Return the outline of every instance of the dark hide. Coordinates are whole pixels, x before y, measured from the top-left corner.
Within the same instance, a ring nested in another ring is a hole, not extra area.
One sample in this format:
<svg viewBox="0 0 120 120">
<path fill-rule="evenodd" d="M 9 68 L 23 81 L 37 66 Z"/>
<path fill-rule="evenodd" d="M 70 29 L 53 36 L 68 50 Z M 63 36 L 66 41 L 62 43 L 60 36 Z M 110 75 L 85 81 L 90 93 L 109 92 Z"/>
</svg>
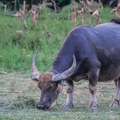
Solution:
<svg viewBox="0 0 120 120">
<path fill-rule="evenodd" d="M 40 101 L 37 106 L 37 108 L 42 109 L 47 109 L 51 108 L 51 105 L 55 100 L 58 96 L 60 92 L 59 86 L 62 78 L 57 80 L 51 81 L 54 79 L 52 79 L 55 74 L 62 73 L 71 67 L 71 66 L 73 62 L 73 54 L 75 57 L 77 66 L 75 72 L 69 77 L 65 77 L 65 80 L 68 85 L 67 96 L 66 103 L 65 101 L 64 107 L 67 108 L 71 108 L 73 105 L 73 94 L 74 86 L 73 81 L 78 81 L 84 78 L 88 80 L 89 82 L 89 90 L 91 94 L 91 100 L 89 106 L 89 108 L 94 109 L 98 108 L 97 107 L 96 90 L 98 80 L 99 81 L 104 81 L 115 80 L 117 84 L 116 85 L 116 95 L 112 105 L 113 106 L 119 105 L 120 99 L 120 26 L 117 21 L 114 20 L 113 22 L 98 25 L 94 27 L 90 26 L 79 26 L 72 30 L 68 35 L 65 41 L 55 59 L 53 63 L 52 68 L 50 72 L 41 74 L 39 78 L 38 85 L 41 90 L 41 96 Z"/>
<path fill-rule="evenodd" d="M 76 58 L 77 62 L 77 67 L 76 71 L 72 77 L 74 80 L 78 78 L 84 77 L 86 78 L 89 71 L 95 67 L 100 67 L 100 70 L 99 81 L 103 81 L 112 80 L 119 77 L 120 75 L 120 25 L 112 22 L 111 23 L 107 23 L 98 25 L 94 27 L 90 26 L 81 26 L 77 27 L 70 32 L 67 37 L 53 64 L 52 71 L 54 72 L 61 73 L 67 69 L 69 68 L 72 63 L 72 55 L 74 54 Z"/>
<path fill-rule="evenodd" d="M 112 20 L 110 21 L 115 23 L 120 24 L 120 19 L 118 18 L 114 18 L 116 19 L 110 19 Z"/>
</svg>

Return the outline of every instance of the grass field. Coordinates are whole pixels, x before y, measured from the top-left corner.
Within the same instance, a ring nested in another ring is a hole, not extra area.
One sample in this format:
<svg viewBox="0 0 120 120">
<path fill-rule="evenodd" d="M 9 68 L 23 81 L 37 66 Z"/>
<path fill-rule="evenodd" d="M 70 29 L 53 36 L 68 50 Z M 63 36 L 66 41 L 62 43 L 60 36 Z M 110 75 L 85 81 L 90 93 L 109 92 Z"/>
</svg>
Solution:
<svg viewBox="0 0 120 120">
<path fill-rule="evenodd" d="M 60 106 L 64 103 L 66 98 L 66 93 L 64 88 L 63 92 L 60 95 L 58 99 L 58 106 L 57 104 L 49 111 L 45 111 L 37 110 L 35 107 L 36 102 L 39 100 L 40 93 L 38 87 L 37 89 L 37 84 L 30 80 L 29 76 L 31 72 L 31 60 L 34 52 L 38 48 L 39 52 L 37 63 L 38 68 L 42 71 L 49 69 L 55 56 L 57 53 L 65 38 L 70 29 L 74 27 L 70 20 L 70 14 L 69 12 L 70 6 L 66 6 L 59 14 L 54 13 L 48 9 L 44 9 L 41 11 L 41 15 L 37 25 L 33 28 L 31 28 L 31 22 L 30 18 L 26 15 L 26 20 L 28 25 L 28 29 L 24 29 L 19 23 L 19 21 L 10 14 L 5 14 L 0 11 L 0 71 L 4 71 L 8 72 L 4 74 L 0 74 L 0 120 L 66 120 L 109 120 L 120 120 L 120 108 L 115 108 L 109 107 L 109 104 L 112 99 L 114 95 L 115 89 L 113 82 L 105 83 L 98 83 L 98 89 L 97 98 L 98 96 L 99 109 L 94 111 L 88 110 L 87 107 L 90 98 L 89 96 L 89 92 L 86 81 L 81 81 L 75 84 L 74 103 L 74 109 L 67 111 L 63 110 Z M 102 22 L 109 22 L 114 15 L 110 13 L 111 9 L 105 7 L 101 15 Z M 16 33 L 16 30 L 21 30 L 25 33 L 23 38 L 19 38 Z M 78 17 L 77 22 L 79 24 L 81 23 L 81 19 L 82 18 Z M 46 32 L 45 25 L 50 33 L 50 35 Z M 89 18 L 87 15 L 87 22 Z M 92 24 L 95 25 L 95 22 Z"/>
<path fill-rule="evenodd" d="M 66 96 L 65 87 L 64 89 L 60 95 L 57 101 L 57 103 L 50 111 L 46 111 L 38 110 L 35 108 L 35 104 L 39 99 L 39 89 L 37 88 L 37 84 L 30 80 L 29 75 L 25 75 L 18 73 L 11 73 L 7 74 L 1 75 L 0 80 L 0 120 L 66 120 L 94 120 L 120 120 L 120 108 L 115 108 L 109 107 L 109 104 L 113 98 L 114 94 L 115 91 L 113 82 L 105 83 L 99 83 L 98 86 L 98 90 L 97 94 L 99 107 L 98 110 L 92 111 L 87 109 L 87 106 L 89 102 L 90 97 L 89 96 L 89 91 L 87 85 L 88 83 L 85 81 L 79 81 L 81 82 L 75 84 L 74 103 L 74 108 L 70 110 L 66 111 L 61 108 L 60 106 L 65 102 Z"/>
</svg>

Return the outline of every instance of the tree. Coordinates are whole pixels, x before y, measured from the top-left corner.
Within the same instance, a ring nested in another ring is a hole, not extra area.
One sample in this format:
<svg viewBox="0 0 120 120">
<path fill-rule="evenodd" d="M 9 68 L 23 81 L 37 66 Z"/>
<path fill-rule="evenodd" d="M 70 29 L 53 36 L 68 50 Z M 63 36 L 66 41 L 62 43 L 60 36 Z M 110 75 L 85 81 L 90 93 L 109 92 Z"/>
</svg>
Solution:
<svg viewBox="0 0 120 120">
<path fill-rule="evenodd" d="M 118 0 L 101 0 L 103 5 L 105 6 L 112 7 L 112 8 L 117 6 Z"/>
</svg>

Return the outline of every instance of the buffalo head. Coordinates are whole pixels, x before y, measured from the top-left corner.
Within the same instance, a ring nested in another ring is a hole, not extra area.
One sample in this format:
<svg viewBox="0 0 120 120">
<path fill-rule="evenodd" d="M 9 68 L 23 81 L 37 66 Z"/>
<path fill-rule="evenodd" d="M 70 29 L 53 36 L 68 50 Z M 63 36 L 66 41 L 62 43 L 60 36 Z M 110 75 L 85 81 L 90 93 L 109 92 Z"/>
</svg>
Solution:
<svg viewBox="0 0 120 120">
<path fill-rule="evenodd" d="M 62 87 L 60 83 L 61 80 L 64 80 L 68 78 L 74 73 L 76 66 L 76 60 L 74 54 L 73 57 L 73 62 L 70 68 L 62 73 L 58 74 L 55 74 L 51 72 L 48 72 L 40 73 L 37 68 L 35 62 L 36 54 L 33 58 L 32 63 L 32 74 L 31 79 L 37 81 L 38 81 L 38 86 L 40 89 L 41 93 L 40 100 L 37 105 L 36 107 L 39 109 L 47 110 L 47 109 L 51 108 L 52 103 L 56 100 L 60 92 Z"/>
</svg>

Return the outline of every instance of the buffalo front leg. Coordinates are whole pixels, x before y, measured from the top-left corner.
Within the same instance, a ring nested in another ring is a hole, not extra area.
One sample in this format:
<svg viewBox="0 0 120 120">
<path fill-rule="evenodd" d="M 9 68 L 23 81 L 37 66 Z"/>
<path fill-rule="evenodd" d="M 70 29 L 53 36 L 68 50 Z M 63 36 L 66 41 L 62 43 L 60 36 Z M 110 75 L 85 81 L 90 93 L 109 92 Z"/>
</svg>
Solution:
<svg viewBox="0 0 120 120">
<path fill-rule="evenodd" d="M 88 75 L 89 81 L 89 89 L 91 96 L 91 98 L 88 108 L 95 110 L 93 109 L 97 109 L 98 106 L 97 103 L 96 93 L 97 89 L 97 83 L 99 75 L 99 71 L 101 71 L 99 69 L 95 69 L 95 70 L 90 71 Z"/>
<path fill-rule="evenodd" d="M 110 105 L 110 106 L 117 107 L 120 105 L 120 78 L 116 79 L 114 81 L 116 88 L 115 98 L 114 99 Z"/>
<path fill-rule="evenodd" d="M 71 109 L 73 106 L 73 97 L 74 85 L 72 80 L 68 80 L 70 81 L 66 81 L 67 85 L 68 85 L 67 92 L 67 97 L 66 101 L 63 105 L 63 108 L 66 109 Z"/>
</svg>

